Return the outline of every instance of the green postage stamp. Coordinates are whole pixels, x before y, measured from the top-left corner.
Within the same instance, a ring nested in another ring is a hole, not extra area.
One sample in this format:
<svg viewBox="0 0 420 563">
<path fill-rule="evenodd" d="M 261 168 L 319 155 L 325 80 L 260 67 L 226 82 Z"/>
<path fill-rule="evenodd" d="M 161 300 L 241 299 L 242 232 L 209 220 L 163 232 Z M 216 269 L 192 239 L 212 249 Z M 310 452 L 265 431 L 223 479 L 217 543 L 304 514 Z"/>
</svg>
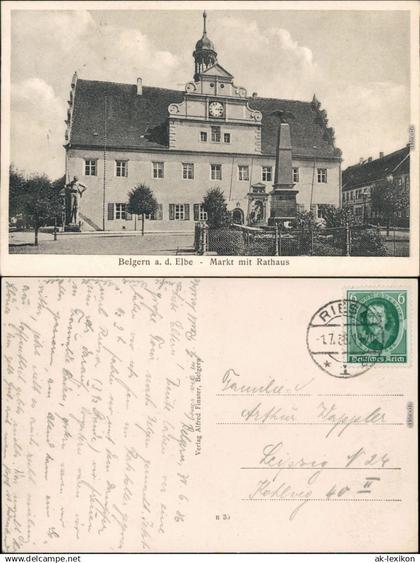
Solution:
<svg viewBox="0 0 420 563">
<path fill-rule="evenodd" d="M 396 364 L 407 363 L 407 291 L 401 290 L 347 290 L 347 300 L 355 303 L 352 314 L 348 316 L 347 337 L 347 363 L 379 363 Z"/>
</svg>

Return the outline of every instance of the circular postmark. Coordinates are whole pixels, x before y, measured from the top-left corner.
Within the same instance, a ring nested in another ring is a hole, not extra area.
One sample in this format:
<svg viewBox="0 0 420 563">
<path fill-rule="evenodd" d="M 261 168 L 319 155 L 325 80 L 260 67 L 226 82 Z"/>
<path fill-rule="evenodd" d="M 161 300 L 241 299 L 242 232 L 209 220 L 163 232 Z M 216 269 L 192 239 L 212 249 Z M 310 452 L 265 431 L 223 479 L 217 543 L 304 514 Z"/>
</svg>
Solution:
<svg viewBox="0 0 420 563">
<path fill-rule="evenodd" d="M 307 328 L 306 341 L 309 354 L 320 369 L 332 376 L 339 378 L 350 378 L 363 374 L 377 362 L 369 360 L 369 355 L 362 355 L 356 364 L 349 360 L 349 343 L 355 338 L 355 334 L 361 332 L 357 330 L 366 318 L 369 326 L 375 326 L 378 347 L 377 354 L 382 352 L 381 344 L 384 340 L 383 330 L 379 315 L 375 309 L 362 303 L 347 299 L 339 299 L 327 303 L 316 311 L 312 317 Z"/>
</svg>

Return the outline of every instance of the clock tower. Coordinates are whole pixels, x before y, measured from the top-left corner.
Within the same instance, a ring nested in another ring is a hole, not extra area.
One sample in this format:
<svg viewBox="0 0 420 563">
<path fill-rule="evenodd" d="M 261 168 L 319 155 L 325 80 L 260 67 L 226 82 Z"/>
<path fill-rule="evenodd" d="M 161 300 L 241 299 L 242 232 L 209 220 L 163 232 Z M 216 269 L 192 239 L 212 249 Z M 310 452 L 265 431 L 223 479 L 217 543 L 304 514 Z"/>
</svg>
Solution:
<svg viewBox="0 0 420 563">
<path fill-rule="evenodd" d="M 207 37 L 206 22 L 207 15 L 205 11 L 203 13 L 203 34 L 200 40 L 196 44 L 193 54 L 195 62 L 195 69 L 194 80 L 197 81 L 201 73 L 217 62 L 217 54 L 213 42 Z"/>
<path fill-rule="evenodd" d="M 245 88 L 236 86 L 233 82 L 233 76 L 221 66 L 217 59 L 217 54 L 214 44 L 207 35 L 207 13 L 203 12 L 203 33 L 201 38 L 196 44 L 193 56 L 195 65 L 194 80 L 186 84 L 183 102 L 170 104 L 168 108 L 169 134 L 169 148 L 181 150 L 199 150 L 203 152 L 211 152 L 261 154 L 261 127 L 262 115 L 260 111 L 251 109 L 248 104 L 247 92 Z"/>
</svg>

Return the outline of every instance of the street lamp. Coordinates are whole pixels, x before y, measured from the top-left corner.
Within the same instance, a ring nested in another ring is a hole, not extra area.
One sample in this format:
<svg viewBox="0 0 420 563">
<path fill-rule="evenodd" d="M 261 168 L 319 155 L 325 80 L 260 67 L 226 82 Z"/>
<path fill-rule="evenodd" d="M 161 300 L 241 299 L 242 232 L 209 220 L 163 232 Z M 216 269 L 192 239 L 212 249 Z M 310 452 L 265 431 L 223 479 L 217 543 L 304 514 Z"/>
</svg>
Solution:
<svg viewBox="0 0 420 563">
<path fill-rule="evenodd" d="M 386 179 L 389 184 L 393 184 L 394 178 L 395 177 L 391 174 L 387 176 Z M 392 219 L 393 227 L 395 224 L 395 214 L 394 207 L 392 207 Z M 390 229 L 390 225 L 389 216 L 388 214 L 387 225 L 387 236 L 389 236 Z M 395 254 L 395 226 L 394 228 L 394 256 Z"/>
</svg>

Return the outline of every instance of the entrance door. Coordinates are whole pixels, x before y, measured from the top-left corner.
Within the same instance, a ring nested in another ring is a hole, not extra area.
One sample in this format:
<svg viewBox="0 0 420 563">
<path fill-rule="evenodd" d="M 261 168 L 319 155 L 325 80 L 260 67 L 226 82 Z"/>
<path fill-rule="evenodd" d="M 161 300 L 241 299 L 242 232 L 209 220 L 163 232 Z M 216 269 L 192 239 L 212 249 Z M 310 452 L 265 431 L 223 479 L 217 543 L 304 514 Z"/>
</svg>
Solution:
<svg viewBox="0 0 420 563">
<path fill-rule="evenodd" d="M 242 225 L 244 222 L 244 215 L 243 211 L 239 208 L 237 208 L 233 210 L 232 215 L 232 219 L 234 224 L 238 224 Z"/>
</svg>

